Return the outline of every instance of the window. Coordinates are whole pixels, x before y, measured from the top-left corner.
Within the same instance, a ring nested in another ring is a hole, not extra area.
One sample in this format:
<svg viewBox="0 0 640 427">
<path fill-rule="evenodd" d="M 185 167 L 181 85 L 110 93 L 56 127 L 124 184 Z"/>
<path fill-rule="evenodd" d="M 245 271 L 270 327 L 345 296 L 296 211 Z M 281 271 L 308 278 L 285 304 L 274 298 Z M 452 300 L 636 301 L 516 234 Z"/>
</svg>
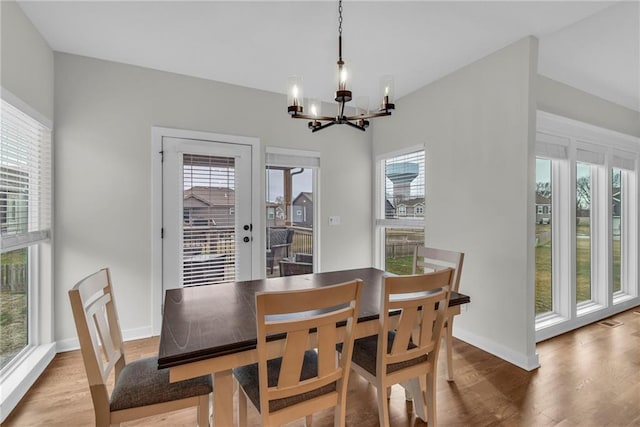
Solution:
<svg viewBox="0 0 640 427">
<path fill-rule="evenodd" d="M 320 166 L 319 153 L 315 152 L 266 147 L 266 192 L 266 277 L 309 273 L 317 263 L 317 252 L 315 234 L 316 213 L 319 208 L 316 187 L 317 174 Z M 282 265 L 284 271 L 279 271 Z"/>
<path fill-rule="evenodd" d="M 591 202 L 592 198 L 591 187 L 591 169 L 590 165 L 578 162 L 576 165 L 576 187 L 575 191 L 576 197 L 576 252 L 575 256 L 576 272 L 576 303 L 591 301 L 591 253 L 591 244 L 592 240 L 591 235 Z"/>
<path fill-rule="evenodd" d="M 38 344 L 36 296 L 39 288 L 38 277 L 49 277 L 46 271 L 38 272 L 38 257 L 41 245 L 49 240 L 51 211 L 51 130 L 2 98 L 1 109 L 0 189 L 0 258 L 1 262 L 0 299 L 0 371 L 6 371 L 12 364 L 17 363 L 29 348 Z"/>
<path fill-rule="evenodd" d="M 547 217 L 544 213 L 543 205 L 551 205 L 551 160 L 537 158 L 536 163 L 536 202 L 537 206 L 535 242 L 536 274 L 535 282 L 536 284 L 536 296 L 535 311 L 536 315 L 553 311 L 552 272 L 552 230 Z"/>
<path fill-rule="evenodd" d="M 545 339 L 591 322 L 596 318 L 604 318 L 637 304 L 638 293 L 638 191 L 637 163 L 640 156 L 639 141 L 635 138 L 544 113 L 539 113 L 536 148 L 535 223 L 535 304 L 537 340 Z"/>
<path fill-rule="evenodd" d="M 412 270 L 414 247 L 425 243 L 424 226 L 425 184 L 425 156 L 423 148 L 415 148 L 406 152 L 396 153 L 379 158 L 377 166 L 378 179 L 377 184 L 377 197 L 376 242 L 378 265 L 387 271 L 398 274 L 411 274 Z"/>
<path fill-rule="evenodd" d="M 612 179 L 611 202 L 612 208 L 611 213 L 612 233 L 611 237 L 612 243 L 612 269 L 613 293 L 621 292 L 621 261 L 622 257 L 621 252 L 621 246 L 622 228 L 621 223 L 623 207 L 622 192 L 622 170 L 618 168 L 612 168 Z"/>
</svg>

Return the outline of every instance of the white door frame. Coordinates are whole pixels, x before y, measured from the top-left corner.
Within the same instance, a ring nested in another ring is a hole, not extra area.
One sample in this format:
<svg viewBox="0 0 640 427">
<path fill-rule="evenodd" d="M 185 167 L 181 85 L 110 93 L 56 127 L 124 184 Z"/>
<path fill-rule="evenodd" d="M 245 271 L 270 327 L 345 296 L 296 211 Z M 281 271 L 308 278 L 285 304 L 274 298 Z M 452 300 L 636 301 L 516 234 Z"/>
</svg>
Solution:
<svg viewBox="0 0 640 427">
<path fill-rule="evenodd" d="M 252 191 L 252 223 L 255 230 L 263 230 L 262 205 L 263 191 L 262 154 L 259 138 L 219 134 L 208 132 L 160 127 L 153 126 L 151 130 L 151 219 L 150 224 L 151 246 L 151 278 L 150 282 L 151 294 L 152 335 L 159 335 L 162 321 L 162 241 L 161 237 L 162 219 L 162 159 L 161 154 L 163 137 L 171 137 L 189 139 L 210 140 L 224 143 L 248 145 L 252 147 L 251 183 Z M 256 240 L 252 246 L 252 278 L 256 279 L 264 276 L 264 254 L 262 238 L 262 233 L 253 233 Z"/>
</svg>

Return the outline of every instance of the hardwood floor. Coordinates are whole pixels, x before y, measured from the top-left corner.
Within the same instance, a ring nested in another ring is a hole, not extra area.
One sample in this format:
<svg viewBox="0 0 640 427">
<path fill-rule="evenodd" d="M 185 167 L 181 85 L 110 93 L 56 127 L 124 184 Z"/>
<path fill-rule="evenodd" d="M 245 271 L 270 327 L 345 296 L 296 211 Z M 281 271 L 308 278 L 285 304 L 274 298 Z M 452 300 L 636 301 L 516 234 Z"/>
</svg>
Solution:
<svg viewBox="0 0 640 427">
<path fill-rule="evenodd" d="M 613 317 L 624 324 L 614 328 L 594 324 L 538 344 L 537 348 L 542 366 L 537 371 L 527 372 L 463 342 L 454 339 L 455 382 L 450 383 L 445 380 L 445 364 L 439 363 L 438 402 L 438 422 L 443 426 L 640 426 L 640 313 L 640 307 Z M 94 424 L 92 404 L 80 354 L 75 351 L 59 354 L 2 426 L 89 426 Z M 375 390 L 353 372 L 349 384 L 347 426 L 374 426 L 378 424 Z M 413 415 L 411 405 L 405 402 L 403 389 L 394 385 L 390 402 L 391 426 L 398 427 L 426 425 Z M 195 408 L 122 425 L 131 426 L 196 426 Z M 157 337 L 126 343 L 126 351 L 130 360 L 155 354 L 158 343 Z M 314 427 L 333 425 L 332 411 L 324 411 L 314 415 Z M 251 407 L 249 420 L 252 425 L 258 424 L 257 412 Z M 288 426 L 304 426 L 303 420 Z"/>
</svg>

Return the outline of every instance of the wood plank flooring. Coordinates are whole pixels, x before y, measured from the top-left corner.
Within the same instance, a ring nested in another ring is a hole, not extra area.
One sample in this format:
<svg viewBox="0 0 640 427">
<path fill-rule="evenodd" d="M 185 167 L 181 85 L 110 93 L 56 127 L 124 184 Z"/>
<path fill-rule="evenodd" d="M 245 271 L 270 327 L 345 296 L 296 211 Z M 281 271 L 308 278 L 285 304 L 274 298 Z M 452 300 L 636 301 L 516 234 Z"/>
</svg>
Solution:
<svg viewBox="0 0 640 427">
<path fill-rule="evenodd" d="M 445 363 L 439 363 L 438 402 L 438 422 L 443 426 L 640 426 L 640 315 L 637 308 L 613 317 L 624 324 L 614 328 L 594 324 L 538 344 L 537 348 L 542 366 L 537 371 L 527 372 L 454 338 L 455 383 L 445 381 Z M 74 351 L 57 355 L 45 372 L 2 426 L 90 426 L 94 424 L 92 404 L 80 354 Z M 378 425 L 375 389 L 353 372 L 349 383 L 347 425 L 368 427 Z M 413 415 L 411 404 L 405 402 L 403 389 L 394 385 L 390 402 L 391 426 L 398 427 L 427 425 Z M 196 426 L 196 411 L 192 409 L 124 424 L 129 426 Z M 126 343 L 126 352 L 130 360 L 151 355 L 157 351 L 157 337 Z M 317 427 L 333 425 L 332 411 L 324 411 L 314 415 L 313 424 Z M 258 425 L 257 412 L 250 408 L 250 425 Z M 294 427 L 304 426 L 303 420 L 288 425 Z"/>
</svg>

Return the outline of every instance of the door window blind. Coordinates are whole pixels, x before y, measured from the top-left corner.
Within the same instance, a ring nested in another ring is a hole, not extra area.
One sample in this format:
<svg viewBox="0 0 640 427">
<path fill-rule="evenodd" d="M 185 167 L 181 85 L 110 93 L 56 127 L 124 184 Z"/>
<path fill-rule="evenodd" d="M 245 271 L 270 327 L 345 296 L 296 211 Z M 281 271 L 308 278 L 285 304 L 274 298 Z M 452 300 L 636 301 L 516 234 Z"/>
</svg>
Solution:
<svg viewBox="0 0 640 427">
<path fill-rule="evenodd" d="M 3 99 L 0 106 L 0 141 L 0 247 L 3 253 L 12 250 L 18 249 L 48 239 L 50 234 L 51 220 L 51 130 Z"/>
</svg>

